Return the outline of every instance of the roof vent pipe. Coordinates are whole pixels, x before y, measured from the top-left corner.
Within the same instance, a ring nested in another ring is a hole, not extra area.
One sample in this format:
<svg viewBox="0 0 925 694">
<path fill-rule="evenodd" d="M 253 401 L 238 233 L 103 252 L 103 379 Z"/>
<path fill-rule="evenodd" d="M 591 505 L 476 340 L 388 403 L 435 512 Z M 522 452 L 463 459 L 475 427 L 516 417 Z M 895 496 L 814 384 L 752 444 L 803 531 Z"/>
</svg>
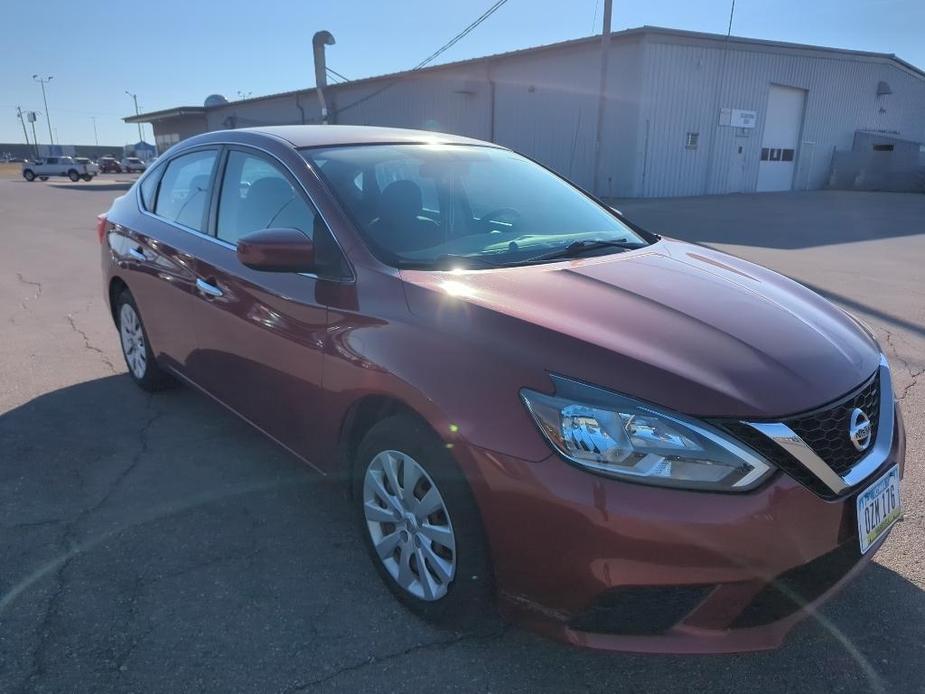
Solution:
<svg viewBox="0 0 925 694">
<path fill-rule="evenodd" d="M 883 81 L 879 81 L 877 89 L 877 97 L 892 94 L 892 90 L 887 82 Z"/>
<path fill-rule="evenodd" d="M 325 51 L 325 46 L 335 45 L 335 39 L 329 31 L 323 30 L 315 33 L 312 40 L 313 48 L 314 63 L 316 87 L 320 103 L 321 111 L 321 120 L 322 124 L 328 124 L 328 109 L 325 91 L 327 86 Z"/>
</svg>

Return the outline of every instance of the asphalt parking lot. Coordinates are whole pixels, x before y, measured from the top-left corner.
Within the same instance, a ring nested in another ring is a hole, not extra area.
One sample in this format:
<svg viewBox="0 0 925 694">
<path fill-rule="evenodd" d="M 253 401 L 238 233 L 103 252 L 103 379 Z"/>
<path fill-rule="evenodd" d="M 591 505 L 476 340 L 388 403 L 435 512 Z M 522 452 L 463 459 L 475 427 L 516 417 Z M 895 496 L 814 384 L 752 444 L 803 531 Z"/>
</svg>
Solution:
<svg viewBox="0 0 925 694">
<path fill-rule="evenodd" d="M 576 650 L 500 624 L 470 634 L 441 631 L 422 624 L 392 600 L 365 555 L 343 497 L 337 489 L 206 398 L 184 388 L 149 396 L 130 383 L 102 295 L 94 217 L 129 186 L 125 177 L 100 177 L 91 183 L 0 181 L 0 692 L 161 692 L 454 691 L 526 692 L 631 691 L 846 691 L 925 692 L 925 277 L 925 195 L 826 192 L 617 202 L 626 214 L 652 230 L 706 243 L 768 265 L 821 291 L 874 326 L 893 365 L 897 393 L 903 404 L 910 443 L 903 492 L 906 515 L 868 570 L 775 652 L 709 657 L 644 656 Z"/>
</svg>

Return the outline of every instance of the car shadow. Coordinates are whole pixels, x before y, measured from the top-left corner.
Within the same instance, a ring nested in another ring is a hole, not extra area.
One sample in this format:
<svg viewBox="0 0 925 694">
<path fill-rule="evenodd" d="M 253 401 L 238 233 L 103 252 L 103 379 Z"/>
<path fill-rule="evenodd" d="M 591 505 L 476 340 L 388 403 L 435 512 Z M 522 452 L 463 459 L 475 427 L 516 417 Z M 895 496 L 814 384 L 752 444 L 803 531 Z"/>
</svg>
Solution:
<svg viewBox="0 0 925 694">
<path fill-rule="evenodd" d="M 687 198 L 649 198 L 615 199 L 611 203 L 631 220 L 649 231 L 692 242 L 715 243 L 779 249 L 794 249 L 925 234 L 925 195 L 908 193 L 891 193 L 823 190 L 807 192 L 741 194 Z"/>
<path fill-rule="evenodd" d="M 551 692 L 572 691 L 919 691 L 925 681 L 925 593 L 912 582 L 884 566 L 873 564 L 821 611 L 821 616 L 798 627 L 782 648 L 773 652 L 709 657 L 648 656 L 579 650 L 546 640 L 515 627 L 501 628 L 489 621 L 483 628 L 462 633 L 432 628 L 403 609 L 381 583 L 358 538 L 360 529 L 342 488 L 309 469 L 210 400 L 184 387 L 147 395 L 123 374 L 89 381 L 44 394 L 0 416 L 0 691 L 188 691 L 192 681 L 201 691 L 297 691 L 317 686 L 327 691 L 378 691 L 431 690 Z"/>
<path fill-rule="evenodd" d="M 47 183 L 49 187 L 67 190 L 88 191 L 125 191 L 131 188 L 133 182 L 92 183 L 82 182 L 76 183 Z"/>
</svg>

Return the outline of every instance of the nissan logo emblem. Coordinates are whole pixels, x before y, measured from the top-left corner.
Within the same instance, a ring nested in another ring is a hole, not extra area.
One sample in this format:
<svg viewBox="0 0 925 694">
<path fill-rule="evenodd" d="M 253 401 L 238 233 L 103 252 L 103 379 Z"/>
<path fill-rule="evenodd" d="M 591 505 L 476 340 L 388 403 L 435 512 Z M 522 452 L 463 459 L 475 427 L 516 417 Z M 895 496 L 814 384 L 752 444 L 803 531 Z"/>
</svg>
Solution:
<svg viewBox="0 0 925 694">
<path fill-rule="evenodd" d="M 859 408 L 855 408 L 851 413 L 849 427 L 849 436 L 854 447 L 859 451 L 863 451 L 868 448 L 871 441 L 871 423 L 864 411 Z"/>
</svg>

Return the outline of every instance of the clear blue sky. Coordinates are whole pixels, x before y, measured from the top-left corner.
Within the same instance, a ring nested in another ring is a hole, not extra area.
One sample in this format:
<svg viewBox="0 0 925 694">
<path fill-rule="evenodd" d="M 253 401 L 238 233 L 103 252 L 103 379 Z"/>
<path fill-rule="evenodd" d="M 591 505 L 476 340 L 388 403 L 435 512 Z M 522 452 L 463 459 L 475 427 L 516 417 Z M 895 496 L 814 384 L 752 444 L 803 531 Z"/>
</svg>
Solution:
<svg viewBox="0 0 925 694">
<path fill-rule="evenodd" d="M 99 2 L 92 0 L 0 0 L 4 58 L 0 65 L 0 142 L 23 142 L 23 134 L 14 107 L 44 112 L 39 85 L 31 80 L 34 72 L 55 75 L 48 88 L 49 107 L 58 142 L 94 144 L 91 116 L 95 116 L 101 144 L 123 144 L 137 140 L 137 127 L 123 124 L 119 118 L 132 112 L 132 102 L 123 90 L 137 91 L 142 112 L 180 105 L 200 105 L 207 94 L 218 92 L 233 100 L 238 90 L 259 95 L 314 85 L 310 38 L 316 30 L 327 29 L 335 35 L 338 44 L 328 49 L 329 65 L 351 79 L 407 69 L 426 57 L 488 8 L 494 0 L 262 0 L 258 2 L 173 0 Z M 744 36 L 892 53 L 925 68 L 925 0 L 737 0 L 733 33 Z M 603 0 L 511 0 L 437 61 L 446 62 L 589 35 L 599 31 Z M 614 30 L 646 24 L 725 34 L 731 0 L 614 0 Z M 40 142 L 48 141 L 44 120 L 38 123 Z"/>
</svg>

